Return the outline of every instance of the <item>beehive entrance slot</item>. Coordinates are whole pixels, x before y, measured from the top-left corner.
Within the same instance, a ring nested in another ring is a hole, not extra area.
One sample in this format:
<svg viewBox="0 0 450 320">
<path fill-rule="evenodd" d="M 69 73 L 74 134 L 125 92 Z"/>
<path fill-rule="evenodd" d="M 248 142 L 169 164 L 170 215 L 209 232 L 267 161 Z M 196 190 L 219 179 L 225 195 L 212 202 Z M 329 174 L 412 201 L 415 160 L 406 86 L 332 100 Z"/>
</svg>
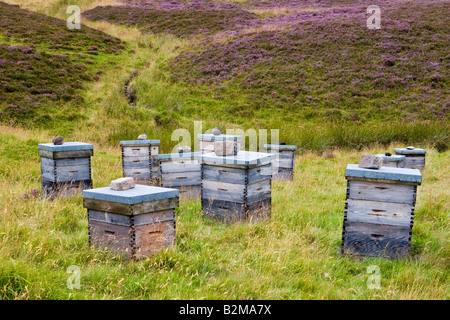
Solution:
<svg viewBox="0 0 450 320">
<path fill-rule="evenodd" d="M 390 188 L 384 187 L 374 187 L 377 189 L 382 190 L 388 189 Z"/>
<path fill-rule="evenodd" d="M 105 236 L 109 238 L 114 238 L 115 236 L 115 232 L 106 230 L 105 229 L 104 234 Z"/>
<path fill-rule="evenodd" d="M 374 239 L 380 239 L 384 238 L 384 236 L 380 234 L 370 234 L 370 237 Z"/>
</svg>

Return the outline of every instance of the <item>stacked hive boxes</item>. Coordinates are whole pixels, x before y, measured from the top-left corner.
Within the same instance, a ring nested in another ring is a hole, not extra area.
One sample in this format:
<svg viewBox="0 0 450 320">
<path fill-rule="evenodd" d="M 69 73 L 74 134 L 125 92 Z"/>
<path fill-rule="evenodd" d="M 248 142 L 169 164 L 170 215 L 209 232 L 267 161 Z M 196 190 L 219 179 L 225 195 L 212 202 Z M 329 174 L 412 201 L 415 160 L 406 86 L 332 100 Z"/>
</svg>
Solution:
<svg viewBox="0 0 450 320">
<path fill-rule="evenodd" d="M 396 155 L 401 155 L 405 156 L 404 163 L 404 168 L 411 168 L 416 169 L 423 170 L 425 166 L 425 162 L 426 150 L 418 148 L 410 147 L 406 147 L 408 148 L 394 148 Z"/>
<path fill-rule="evenodd" d="M 201 191 L 201 166 L 199 162 L 195 157 L 201 154 L 200 152 L 195 153 L 193 152 L 181 152 L 183 153 L 163 154 L 158 156 L 160 168 L 161 182 L 161 187 L 175 188 L 179 190 L 180 194 L 180 201 L 200 199 Z"/>
<path fill-rule="evenodd" d="M 199 136 L 198 134 L 199 146 L 199 151 L 205 153 L 214 152 L 214 142 L 217 141 L 225 141 L 223 140 L 232 141 L 236 141 L 239 147 L 239 149 L 241 148 L 241 144 L 244 140 L 244 136 L 234 135 L 224 135 L 204 134 L 200 134 Z"/>
<path fill-rule="evenodd" d="M 273 161 L 272 166 L 273 176 L 273 180 L 281 181 L 286 180 L 293 180 L 294 175 L 295 159 L 295 152 L 297 148 L 295 145 L 283 145 L 269 144 L 265 144 L 264 147 L 267 152 L 271 153 L 276 155 L 276 160 Z"/>
<path fill-rule="evenodd" d="M 93 156 L 93 144 L 78 142 L 67 142 L 60 145 L 55 145 L 51 143 L 38 144 L 38 151 L 41 158 L 41 176 L 42 190 L 45 197 L 64 196 L 70 196 L 74 195 L 82 190 L 92 188 L 91 165 L 91 156 Z"/>
<path fill-rule="evenodd" d="M 343 227 L 342 248 L 343 253 L 357 254 L 371 256 L 402 257 L 409 253 L 410 248 L 416 198 L 417 186 L 421 184 L 421 175 L 420 170 L 384 167 L 378 170 L 360 168 L 355 164 L 348 164 L 345 175 L 347 181 L 347 194 Z"/>
<path fill-rule="evenodd" d="M 89 243 L 101 247 L 105 247 L 132 258 L 139 258 L 151 255 L 168 246 L 172 245 L 175 240 L 175 210 L 179 202 L 179 190 L 137 184 L 134 188 L 122 191 L 113 190 L 109 187 L 100 188 L 83 191 L 83 199 L 84 207 L 88 209 Z"/>
<path fill-rule="evenodd" d="M 137 183 L 147 185 L 153 185 L 158 186 L 160 183 L 159 163 L 157 157 L 159 150 L 160 140 L 131 140 L 127 141 L 120 141 L 120 145 L 122 149 L 122 155 L 123 177 L 132 177 Z"/>
<path fill-rule="evenodd" d="M 254 152 L 240 151 L 236 156 L 218 156 L 214 153 L 203 154 L 197 157 L 200 161 L 202 165 L 202 186 L 201 193 L 202 211 L 204 216 L 217 219 L 224 222 L 249 221 L 256 221 L 266 219 L 270 217 L 271 207 L 271 162 L 276 156 L 272 154 Z"/>
</svg>

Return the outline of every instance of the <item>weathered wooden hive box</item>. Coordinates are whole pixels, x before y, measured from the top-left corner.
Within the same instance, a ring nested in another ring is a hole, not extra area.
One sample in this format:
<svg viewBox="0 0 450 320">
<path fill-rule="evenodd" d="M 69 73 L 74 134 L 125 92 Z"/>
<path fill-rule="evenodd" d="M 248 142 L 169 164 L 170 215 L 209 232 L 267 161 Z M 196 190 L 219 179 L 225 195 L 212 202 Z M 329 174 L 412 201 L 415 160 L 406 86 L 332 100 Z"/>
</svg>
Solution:
<svg viewBox="0 0 450 320">
<path fill-rule="evenodd" d="M 272 162 L 272 166 L 273 180 L 281 181 L 286 180 L 293 180 L 294 175 L 295 159 L 295 152 L 297 148 L 295 145 L 283 145 L 269 144 L 265 144 L 264 147 L 267 153 L 271 153 L 276 155 L 276 159 Z"/>
<path fill-rule="evenodd" d="M 109 187 L 92 189 L 83 191 L 83 204 L 88 210 L 89 244 L 94 246 L 105 247 L 128 257 L 137 259 L 154 254 L 164 248 L 174 244 L 175 238 L 175 210 L 179 202 L 179 190 L 137 184 L 134 188 L 122 191 L 113 190 Z"/>
<path fill-rule="evenodd" d="M 85 189 L 92 188 L 91 163 L 91 156 L 93 156 L 93 144 L 78 142 L 66 142 L 61 145 L 56 145 L 49 143 L 38 144 L 38 151 L 41 158 L 41 179 L 43 195 L 46 197 L 51 198 L 58 196 L 66 197 L 75 195 Z"/>
<path fill-rule="evenodd" d="M 197 136 L 199 143 L 199 151 L 205 153 L 214 152 L 214 142 L 217 141 L 222 141 L 226 140 L 231 141 L 235 141 L 239 144 L 239 148 L 241 148 L 241 144 L 244 140 L 244 136 L 234 135 L 228 135 L 220 134 L 222 135 L 206 134 L 200 134 Z"/>
<path fill-rule="evenodd" d="M 161 187 L 174 188 L 179 189 L 180 197 L 180 201 L 200 200 L 201 192 L 201 165 L 195 157 L 201 154 L 200 152 L 184 152 L 182 153 L 164 154 L 158 155 L 159 165 L 160 165 L 161 183 Z"/>
<path fill-rule="evenodd" d="M 422 177 L 419 170 L 413 169 L 382 167 L 378 170 L 359 168 L 357 164 L 348 164 L 345 175 L 347 182 L 347 195 L 346 199 L 341 251 L 344 253 L 371 256 L 384 256 L 389 258 L 402 257 L 408 254 L 410 250 L 417 190 L 417 186 L 421 184 Z"/>
<path fill-rule="evenodd" d="M 160 185 L 160 180 L 159 163 L 157 157 L 159 150 L 160 140 L 131 140 L 127 141 L 120 141 L 120 145 L 122 149 L 122 155 L 123 177 L 132 177 L 137 183 L 145 185 L 156 186 Z"/>
<path fill-rule="evenodd" d="M 418 148 L 396 148 L 394 149 L 397 156 L 398 155 L 404 155 L 405 157 L 404 164 L 404 168 L 411 168 L 416 169 L 423 170 L 425 166 L 425 162 L 426 150 Z"/>
<path fill-rule="evenodd" d="M 203 154 L 197 157 L 202 165 L 202 183 L 201 196 L 202 212 L 205 217 L 217 219 L 217 220 L 230 223 L 240 221 L 247 221 L 254 222 L 266 219 L 270 217 L 271 209 L 271 179 L 272 175 L 271 162 L 276 156 L 272 154 L 245 151 L 241 151 L 235 156 L 218 156 L 214 153 Z"/>
<path fill-rule="evenodd" d="M 390 156 L 383 154 L 378 154 L 376 155 L 383 158 L 383 166 L 388 167 L 404 168 L 404 164 L 405 156 L 403 155 L 390 155 Z"/>
</svg>

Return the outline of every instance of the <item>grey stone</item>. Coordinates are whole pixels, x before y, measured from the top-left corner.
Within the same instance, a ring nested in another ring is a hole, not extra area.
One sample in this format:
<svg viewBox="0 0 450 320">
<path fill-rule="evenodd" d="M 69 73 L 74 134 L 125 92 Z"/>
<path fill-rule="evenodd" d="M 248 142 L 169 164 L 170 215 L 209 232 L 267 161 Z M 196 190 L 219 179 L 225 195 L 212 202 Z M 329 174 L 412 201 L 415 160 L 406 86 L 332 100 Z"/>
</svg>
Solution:
<svg viewBox="0 0 450 320">
<path fill-rule="evenodd" d="M 358 166 L 361 168 L 370 169 L 379 169 L 381 168 L 383 163 L 383 159 L 380 157 L 375 155 L 369 154 L 366 154 L 362 155 Z"/>
<path fill-rule="evenodd" d="M 60 136 L 56 137 L 52 140 L 52 141 L 54 145 L 62 145 L 64 143 L 64 139 Z"/>
<path fill-rule="evenodd" d="M 227 140 L 223 140 L 225 141 L 215 141 L 214 144 L 214 151 L 217 156 L 233 156 L 238 154 L 240 148 L 238 143 L 235 141 Z"/>
<path fill-rule="evenodd" d="M 147 135 L 146 134 L 142 134 L 138 136 L 138 140 L 147 140 Z"/>
<path fill-rule="evenodd" d="M 133 178 L 131 177 L 124 177 L 126 178 L 121 178 L 111 181 L 110 186 L 111 190 L 122 191 L 131 189 L 135 187 L 135 183 Z"/>
<path fill-rule="evenodd" d="M 187 146 L 182 146 L 177 148 L 178 153 L 187 153 L 191 152 L 191 147 Z"/>
<path fill-rule="evenodd" d="M 413 150 L 416 148 L 413 146 L 409 146 L 405 148 L 408 150 Z"/>
<path fill-rule="evenodd" d="M 216 128 L 213 129 L 212 132 L 214 135 L 221 135 L 222 133 L 220 129 L 216 127 Z"/>
</svg>

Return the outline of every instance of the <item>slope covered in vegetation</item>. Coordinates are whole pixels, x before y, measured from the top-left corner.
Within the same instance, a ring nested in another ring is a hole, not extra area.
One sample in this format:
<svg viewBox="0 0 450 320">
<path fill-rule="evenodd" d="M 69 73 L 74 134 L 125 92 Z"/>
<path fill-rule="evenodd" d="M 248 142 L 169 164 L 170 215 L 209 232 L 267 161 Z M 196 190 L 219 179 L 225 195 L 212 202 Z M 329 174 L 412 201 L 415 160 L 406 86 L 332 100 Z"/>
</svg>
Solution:
<svg viewBox="0 0 450 320">
<path fill-rule="evenodd" d="M 64 112 L 60 121 L 72 121 L 79 117 L 77 109 L 84 101 L 82 94 L 84 83 L 98 79 L 101 72 L 97 62 L 102 59 L 104 55 L 120 54 L 125 48 L 121 41 L 102 32 L 85 26 L 81 29 L 68 29 L 65 21 L 23 9 L 17 6 L 0 2 L 0 114 L 3 120 L 9 120 L 38 125 L 45 124 L 54 115 Z"/>
</svg>

